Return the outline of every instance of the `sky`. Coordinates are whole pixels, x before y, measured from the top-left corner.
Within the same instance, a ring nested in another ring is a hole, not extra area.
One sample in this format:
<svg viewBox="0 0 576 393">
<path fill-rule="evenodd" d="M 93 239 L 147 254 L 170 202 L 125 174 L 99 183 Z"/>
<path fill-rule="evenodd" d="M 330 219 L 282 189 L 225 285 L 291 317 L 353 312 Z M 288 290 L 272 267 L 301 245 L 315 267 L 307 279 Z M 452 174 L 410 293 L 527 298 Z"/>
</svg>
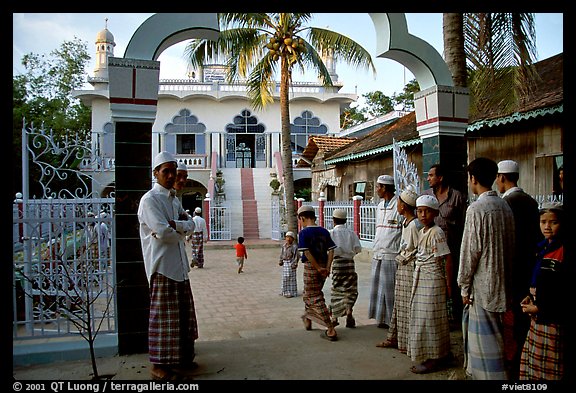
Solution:
<svg viewBox="0 0 576 393">
<path fill-rule="evenodd" d="M 56 49 L 65 41 L 70 41 L 77 37 L 87 43 L 89 56 L 95 57 L 95 40 L 97 33 L 105 27 L 106 17 L 108 30 L 113 34 L 116 44 L 114 51 L 114 57 L 123 57 L 128 42 L 135 31 L 153 13 L 13 13 L 13 76 L 25 71 L 20 61 L 25 53 L 47 54 Z M 376 41 L 374 25 L 368 13 L 316 13 L 309 26 L 327 28 L 347 36 L 362 45 L 372 56 L 377 72 L 375 77 L 371 72 L 354 68 L 342 63 L 335 64 L 339 82 L 344 83 L 340 93 L 358 94 L 361 103 L 363 94 L 379 90 L 389 96 L 402 91 L 405 84 L 414 78 L 411 72 L 399 63 L 389 59 L 375 58 Z M 563 13 L 535 13 L 537 60 L 542 60 L 563 52 Z M 442 13 L 407 13 L 406 18 L 409 33 L 425 40 L 430 44 L 442 55 L 443 50 L 442 27 Z M 163 52 L 159 58 L 161 79 L 185 79 L 187 71 L 186 61 L 183 57 L 185 42 L 173 46 Z M 316 81 L 316 75 L 311 72 L 293 78 L 298 81 Z M 88 74 L 93 77 L 94 63 L 92 59 L 87 68 Z"/>
</svg>

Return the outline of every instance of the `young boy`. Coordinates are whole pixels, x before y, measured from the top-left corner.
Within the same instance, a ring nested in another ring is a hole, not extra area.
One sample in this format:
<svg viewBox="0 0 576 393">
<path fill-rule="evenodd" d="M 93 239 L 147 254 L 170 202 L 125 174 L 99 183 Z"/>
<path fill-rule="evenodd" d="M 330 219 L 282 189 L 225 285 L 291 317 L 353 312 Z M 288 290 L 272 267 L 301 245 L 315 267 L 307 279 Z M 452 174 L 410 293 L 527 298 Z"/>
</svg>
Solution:
<svg viewBox="0 0 576 393">
<path fill-rule="evenodd" d="M 351 328 L 355 328 L 355 320 L 353 316 L 353 306 L 355 305 L 358 295 L 358 276 L 355 270 L 354 256 L 362 250 L 361 244 L 357 234 L 345 225 L 347 220 L 347 212 L 343 209 L 334 209 L 333 216 L 334 228 L 330 231 L 330 235 L 337 246 L 334 251 L 334 257 L 332 267 L 332 275 L 331 302 L 330 309 L 332 316 L 332 321 L 334 326 L 338 325 L 338 317 L 346 316 L 346 327 Z"/>
<path fill-rule="evenodd" d="M 242 273 L 243 271 L 244 260 L 248 258 L 246 248 L 243 243 L 244 243 L 244 238 L 241 236 L 237 238 L 237 244 L 235 244 L 236 254 L 236 260 L 238 267 L 238 274 Z"/>
<path fill-rule="evenodd" d="M 297 296 L 297 278 L 298 256 L 298 246 L 295 242 L 295 235 L 292 231 L 288 231 L 285 236 L 285 242 L 282 246 L 279 261 L 279 265 L 282 266 L 282 276 L 281 291 L 280 295 L 289 298 Z"/>
<path fill-rule="evenodd" d="M 337 335 L 322 291 L 325 281 L 329 274 L 336 246 L 327 230 L 316 225 L 316 219 L 314 208 L 309 205 L 304 205 L 298 209 L 297 215 L 303 229 L 299 233 L 298 247 L 302 255 L 301 259 L 304 264 L 304 284 L 303 299 L 305 306 L 305 313 L 302 318 L 306 330 L 311 330 L 312 321 L 328 328 L 320 336 L 330 341 L 337 341 Z"/>
<path fill-rule="evenodd" d="M 400 352 L 405 354 L 407 351 L 409 336 L 410 310 L 410 300 L 412 292 L 414 268 L 418 246 L 419 234 L 422 225 L 415 215 L 416 202 L 418 195 L 415 190 L 411 188 L 407 188 L 398 196 L 397 210 L 404 218 L 400 247 L 400 251 L 396 259 L 398 265 L 395 278 L 394 305 L 389 329 L 387 339 L 377 344 L 376 347 L 389 348 L 397 348 Z"/>
<path fill-rule="evenodd" d="M 435 196 L 429 195 L 422 195 L 416 200 L 417 214 L 423 227 L 420 231 L 420 235 L 414 274 L 411 304 L 409 334 L 407 355 L 416 363 L 410 370 L 414 373 L 421 374 L 435 371 L 445 361 L 449 359 L 450 353 L 450 334 L 446 296 L 450 294 L 449 284 L 450 280 L 449 274 L 452 270 L 450 252 L 445 234 L 441 228 L 435 224 L 434 220 L 439 210 L 439 203 Z"/>
</svg>

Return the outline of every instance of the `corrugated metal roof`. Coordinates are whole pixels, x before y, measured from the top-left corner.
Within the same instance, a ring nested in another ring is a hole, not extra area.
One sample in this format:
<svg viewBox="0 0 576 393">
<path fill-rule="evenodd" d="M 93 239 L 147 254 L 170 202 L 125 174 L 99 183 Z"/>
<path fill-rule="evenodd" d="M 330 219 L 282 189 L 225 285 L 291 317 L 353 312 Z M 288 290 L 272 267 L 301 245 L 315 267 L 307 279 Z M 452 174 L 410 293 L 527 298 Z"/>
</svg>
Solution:
<svg viewBox="0 0 576 393">
<path fill-rule="evenodd" d="M 563 104 L 562 104 L 546 108 L 542 108 L 530 111 L 521 113 L 515 113 L 511 115 L 493 119 L 486 120 L 482 120 L 474 123 L 467 126 L 467 132 L 472 132 L 484 128 L 489 128 L 512 123 L 542 116 L 549 115 L 556 113 L 563 113 Z"/>
</svg>

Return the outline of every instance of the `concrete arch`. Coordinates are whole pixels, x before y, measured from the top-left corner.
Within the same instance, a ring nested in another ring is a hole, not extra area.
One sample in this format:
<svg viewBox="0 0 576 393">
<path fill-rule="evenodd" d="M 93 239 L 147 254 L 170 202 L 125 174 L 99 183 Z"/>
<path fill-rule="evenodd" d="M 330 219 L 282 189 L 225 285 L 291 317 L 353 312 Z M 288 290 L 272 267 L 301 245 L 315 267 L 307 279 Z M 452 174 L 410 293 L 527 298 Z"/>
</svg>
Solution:
<svg viewBox="0 0 576 393">
<path fill-rule="evenodd" d="M 158 13 L 153 15 L 141 24 L 135 32 L 129 42 L 124 55 L 126 59 L 152 60 L 156 61 L 163 51 L 171 46 L 188 39 L 201 38 L 216 40 L 219 34 L 219 26 L 217 13 Z"/>
<path fill-rule="evenodd" d="M 425 90 L 436 85 L 447 86 L 454 86 L 451 73 L 441 55 L 427 42 L 409 33 L 407 26 L 406 18 L 404 13 L 369 13 L 376 29 L 376 56 L 394 60 L 407 67 L 415 76 L 420 86 L 421 90 Z"/>
</svg>

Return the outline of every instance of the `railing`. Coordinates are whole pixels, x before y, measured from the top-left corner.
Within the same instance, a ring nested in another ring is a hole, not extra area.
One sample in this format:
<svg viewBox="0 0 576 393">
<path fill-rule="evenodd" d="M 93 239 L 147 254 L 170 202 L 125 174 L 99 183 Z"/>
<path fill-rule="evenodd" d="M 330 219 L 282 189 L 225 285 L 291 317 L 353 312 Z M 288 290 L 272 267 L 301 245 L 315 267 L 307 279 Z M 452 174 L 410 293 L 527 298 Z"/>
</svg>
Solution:
<svg viewBox="0 0 576 393">
<path fill-rule="evenodd" d="M 175 157 L 179 163 L 184 163 L 188 169 L 202 169 L 206 168 L 207 155 L 203 154 L 176 154 Z"/>
<path fill-rule="evenodd" d="M 221 204 L 217 206 L 210 204 L 209 219 L 209 223 L 210 227 L 209 232 L 210 236 L 210 240 L 231 240 L 231 216 L 229 207 L 225 204 Z"/>
<path fill-rule="evenodd" d="M 232 84 L 226 83 L 222 83 L 218 81 L 210 82 L 200 82 L 196 80 L 184 79 L 164 79 L 159 81 L 159 92 L 178 91 L 205 92 L 239 92 L 246 93 L 248 87 L 243 83 Z M 335 83 L 333 87 L 325 87 L 316 82 L 293 82 L 290 87 L 290 93 L 305 93 L 309 94 L 330 93 L 337 93 L 342 86 L 340 83 Z M 280 82 L 275 82 L 274 91 L 278 93 L 280 90 Z"/>
</svg>

